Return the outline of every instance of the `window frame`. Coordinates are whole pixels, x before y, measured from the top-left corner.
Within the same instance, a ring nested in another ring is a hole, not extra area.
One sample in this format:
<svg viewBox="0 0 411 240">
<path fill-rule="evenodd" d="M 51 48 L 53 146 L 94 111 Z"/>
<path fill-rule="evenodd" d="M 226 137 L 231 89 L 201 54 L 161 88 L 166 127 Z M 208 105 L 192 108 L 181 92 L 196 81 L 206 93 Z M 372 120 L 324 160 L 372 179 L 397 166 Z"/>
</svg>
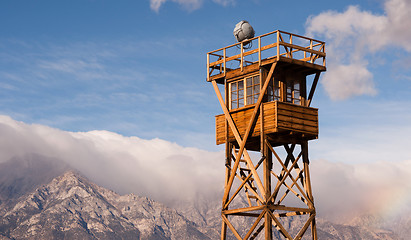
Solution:
<svg viewBox="0 0 411 240">
<path fill-rule="evenodd" d="M 234 110 L 238 109 L 255 104 L 256 103 L 260 93 L 261 89 L 261 75 L 259 72 L 258 74 L 254 74 L 241 77 L 229 82 L 229 92 L 228 96 L 229 98 L 229 108 L 230 110 Z M 239 82 L 242 82 L 242 95 L 239 94 L 240 90 L 238 87 L 239 86 Z M 248 86 L 247 82 L 248 83 L 247 79 L 251 79 L 251 86 Z M 233 95 L 234 91 L 236 93 L 236 98 L 233 99 Z M 248 100 L 251 95 L 251 102 L 250 104 Z M 233 103 L 235 103 L 237 107 L 233 108 L 233 107 Z M 233 89 L 233 85 L 236 85 L 236 89 L 234 90 Z M 259 79 L 257 84 L 254 83 L 256 83 L 255 79 Z M 248 90 L 249 89 L 251 89 L 251 94 Z M 239 103 L 242 98 L 242 102 L 241 104 Z M 257 87 L 259 88 L 254 88 Z"/>
<path fill-rule="evenodd" d="M 282 94 L 281 87 L 281 82 L 278 77 L 274 77 L 274 75 L 270 80 L 270 82 L 267 88 L 267 102 L 277 101 L 281 101 Z"/>
<path fill-rule="evenodd" d="M 292 103 L 293 104 L 298 105 L 302 105 L 302 92 L 301 85 L 302 87 L 301 81 L 294 79 L 287 79 L 287 80 L 285 83 L 285 95 L 284 102 Z"/>
</svg>

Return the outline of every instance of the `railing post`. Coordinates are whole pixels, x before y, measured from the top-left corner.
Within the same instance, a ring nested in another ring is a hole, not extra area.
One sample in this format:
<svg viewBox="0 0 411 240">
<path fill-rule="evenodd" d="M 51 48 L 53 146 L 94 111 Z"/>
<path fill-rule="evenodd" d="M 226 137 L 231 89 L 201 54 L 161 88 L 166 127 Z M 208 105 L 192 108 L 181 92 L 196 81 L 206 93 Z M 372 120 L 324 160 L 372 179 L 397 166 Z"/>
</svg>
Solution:
<svg viewBox="0 0 411 240">
<path fill-rule="evenodd" d="M 279 45 L 280 39 L 280 33 L 278 29 L 277 32 L 277 61 L 279 61 L 280 57 L 280 43 Z"/>
<path fill-rule="evenodd" d="M 209 67 L 210 63 L 210 57 L 208 52 L 207 54 L 207 81 L 209 81 L 210 77 Z"/>
<path fill-rule="evenodd" d="M 224 48 L 223 51 L 223 67 L 224 77 L 226 74 L 226 48 Z"/>
<path fill-rule="evenodd" d="M 241 71 L 243 71 L 243 42 L 241 42 L 241 54 L 240 59 L 241 57 L 240 61 L 241 67 Z"/>
<path fill-rule="evenodd" d="M 310 54 L 310 63 L 313 63 L 314 56 L 312 52 Z M 310 43 L 310 50 L 313 50 L 313 41 L 311 38 Z"/>
<path fill-rule="evenodd" d="M 259 62 L 259 66 L 261 66 L 261 37 L 259 37 L 258 40 L 258 52 L 259 54 L 258 53 Z"/>
<path fill-rule="evenodd" d="M 292 58 L 292 47 L 290 47 L 289 57 Z M 290 44 L 292 44 L 292 34 L 290 34 Z"/>
</svg>

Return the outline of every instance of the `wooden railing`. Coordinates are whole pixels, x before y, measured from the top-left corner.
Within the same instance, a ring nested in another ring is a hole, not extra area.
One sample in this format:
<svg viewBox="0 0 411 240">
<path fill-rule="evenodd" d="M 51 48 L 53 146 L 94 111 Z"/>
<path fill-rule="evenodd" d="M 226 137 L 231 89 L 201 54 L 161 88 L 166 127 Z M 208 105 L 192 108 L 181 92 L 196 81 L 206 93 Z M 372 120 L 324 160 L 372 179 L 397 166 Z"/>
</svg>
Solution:
<svg viewBox="0 0 411 240">
<path fill-rule="evenodd" d="M 226 72 L 231 70 L 240 68 L 241 72 L 245 66 L 258 63 L 260 67 L 263 60 L 276 58 L 278 62 L 282 56 L 283 57 L 289 58 L 324 66 L 324 68 L 326 63 L 325 60 L 326 55 L 325 50 L 325 42 L 302 36 L 278 30 L 255 37 L 251 39 L 222 48 L 207 53 L 207 80 L 210 81 L 210 77 L 221 75 L 225 76 Z"/>
</svg>

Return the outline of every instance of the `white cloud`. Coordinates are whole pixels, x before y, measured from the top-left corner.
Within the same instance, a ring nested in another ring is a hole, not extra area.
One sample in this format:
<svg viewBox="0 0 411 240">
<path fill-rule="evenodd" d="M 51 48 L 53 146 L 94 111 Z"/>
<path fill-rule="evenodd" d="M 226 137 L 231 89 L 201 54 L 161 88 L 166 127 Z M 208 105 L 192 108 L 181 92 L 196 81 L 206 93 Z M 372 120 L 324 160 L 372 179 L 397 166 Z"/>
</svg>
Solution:
<svg viewBox="0 0 411 240">
<path fill-rule="evenodd" d="M 327 58 L 329 63 L 328 72 L 323 81 L 327 93 L 334 99 L 344 99 L 358 95 L 372 95 L 376 93 L 372 75 L 368 69 L 369 65 L 367 60 L 371 55 L 384 50 L 389 47 L 398 47 L 407 51 L 411 52 L 411 47 L 409 43 L 411 36 L 411 28 L 409 28 L 411 21 L 411 2 L 406 0 L 387 0 L 385 4 L 385 13 L 382 15 L 374 14 L 370 12 L 361 10 L 356 6 L 349 6 L 346 11 L 341 13 L 333 11 L 328 11 L 315 16 L 311 16 L 307 21 L 307 26 L 306 30 L 308 35 L 324 37 L 327 44 Z M 359 86 L 360 89 L 352 88 L 353 85 Z M 352 89 L 347 91 L 348 88 Z"/>
<path fill-rule="evenodd" d="M 338 163 L 322 160 L 312 162 L 311 167 L 312 184 L 317 207 L 319 210 L 319 215 L 323 217 L 327 217 L 334 221 L 346 222 L 348 220 L 363 214 L 373 214 L 376 216 L 388 221 L 393 217 L 411 210 L 411 160 L 395 162 L 384 161 L 362 164 L 350 164 Z"/>
<path fill-rule="evenodd" d="M 177 3 L 187 10 L 190 11 L 196 10 L 197 9 L 201 7 L 203 1 L 201 0 L 170 0 Z M 168 0 L 150 0 L 150 8 L 155 11 L 158 12 L 159 12 L 160 7 Z"/>
<path fill-rule="evenodd" d="M 6 116 L 0 116 L 0 152 L 1 150 L 0 162 L 4 162 L 16 156 L 23 156 L 34 153 L 61 160 L 78 170 L 97 183 L 115 190 L 121 193 L 128 193 L 133 192 L 137 194 L 150 197 L 159 201 L 166 202 L 189 200 L 199 193 L 206 194 L 214 194 L 222 190 L 224 171 L 223 167 L 224 162 L 222 153 L 209 152 L 194 148 L 185 148 L 173 143 L 159 139 L 146 140 L 135 137 L 126 137 L 107 131 L 77 132 L 67 132 L 41 125 L 29 125 L 14 120 Z"/>
<path fill-rule="evenodd" d="M 199 9 L 202 5 L 204 0 L 150 0 L 150 8 L 154 11 L 158 13 L 162 5 L 166 3 L 168 1 L 174 2 L 178 4 L 188 11 L 193 11 Z M 211 0 L 214 2 L 225 7 L 227 6 L 234 5 L 236 4 L 236 0 Z"/>
<path fill-rule="evenodd" d="M 163 4 L 167 1 L 165 0 L 150 0 L 150 8 L 155 11 L 158 12 L 162 4 Z"/>
<path fill-rule="evenodd" d="M 222 152 L 210 152 L 194 148 L 185 148 L 173 143 L 159 139 L 146 140 L 136 137 L 126 137 L 109 131 L 73 132 L 67 132 L 41 125 L 30 125 L 16 121 L 6 116 L 0 116 L 0 163 L 16 157 L 34 153 L 65 162 L 82 172 L 90 179 L 101 185 L 108 187 L 120 193 L 126 193 L 133 192 L 140 195 L 148 196 L 156 200 L 171 204 L 176 201 L 181 202 L 189 201 L 199 194 L 207 195 L 212 199 L 220 199 L 223 186 L 224 174 L 224 157 Z M 411 205 L 411 162 L 409 156 L 405 157 L 398 162 L 382 161 L 367 163 L 341 163 L 322 160 L 313 160 L 310 168 L 317 209 L 322 217 L 331 213 L 340 218 L 344 212 L 348 218 L 350 213 L 373 212 L 388 217 L 399 210 Z"/>
<path fill-rule="evenodd" d="M 361 95 L 366 94 L 371 95 L 375 95 L 377 92 L 374 86 L 374 82 L 372 80 L 373 75 L 366 67 L 359 64 L 355 64 L 345 65 L 341 64 L 331 68 L 330 72 L 325 72 L 323 84 L 329 95 L 331 99 L 336 100 L 342 100 L 351 95 Z"/>
</svg>

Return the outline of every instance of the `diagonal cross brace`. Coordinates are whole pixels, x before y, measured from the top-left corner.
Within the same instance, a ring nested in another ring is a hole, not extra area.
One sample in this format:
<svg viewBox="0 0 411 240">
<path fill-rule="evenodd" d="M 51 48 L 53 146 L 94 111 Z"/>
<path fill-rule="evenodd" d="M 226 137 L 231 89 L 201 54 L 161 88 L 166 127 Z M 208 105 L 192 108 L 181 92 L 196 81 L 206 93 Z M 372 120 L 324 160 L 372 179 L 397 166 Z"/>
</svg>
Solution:
<svg viewBox="0 0 411 240">
<path fill-rule="evenodd" d="M 243 140 L 241 137 L 237 128 L 236 127 L 227 107 L 224 103 L 224 101 L 216 83 L 214 79 L 212 82 L 213 86 L 225 115 L 225 117 L 233 133 L 240 148 L 237 154 L 235 162 L 233 167 L 231 171 L 230 177 L 225 190 L 223 199 L 226 201 L 234 179 L 235 173 L 236 172 L 240 161 L 241 155 L 243 155 L 247 163 L 250 167 L 251 172 L 255 178 L 257 185 L 261 193 L 265 193 L 265 189 L 262 184 L 261 180 L 258 175 L 253 164 L 249 155 L 245 148 L 246 143 L 249 135 L 253 126 L 263 98 L 275 69 L 277 63 L 273 63 L 270 70 L 263 87 L 260 92 L 260 95 L 255 105 L 253 113 L 251 117 L 245 133 Z"/>
</svg>

